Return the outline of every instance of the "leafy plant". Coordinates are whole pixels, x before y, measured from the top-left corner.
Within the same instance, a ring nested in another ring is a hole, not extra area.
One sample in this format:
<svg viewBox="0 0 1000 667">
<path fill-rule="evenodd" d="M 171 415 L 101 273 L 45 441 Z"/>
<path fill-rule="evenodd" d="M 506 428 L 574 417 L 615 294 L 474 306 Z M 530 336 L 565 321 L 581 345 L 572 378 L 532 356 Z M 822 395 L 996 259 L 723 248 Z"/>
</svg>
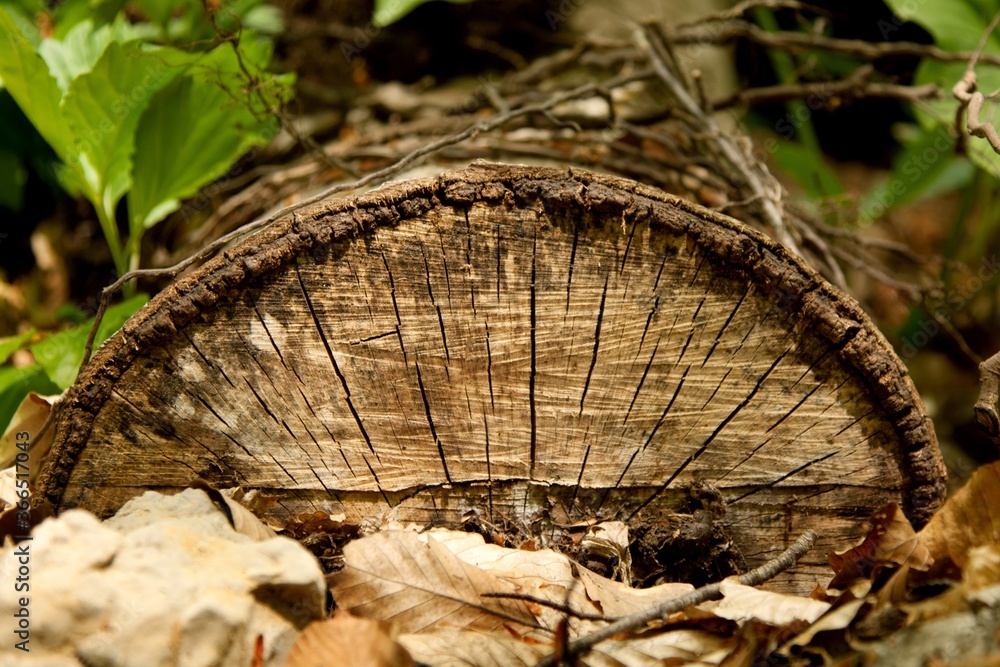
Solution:
<svg viewBox="0 0 1000 667">
<path fill-rule="evenodd" d="M 0 365 L 0 432 L 1 434 L 27 393 L 34 392 L 45 395 L 57 394 L 68 388 L 75 380 L 82 359 L 87 337 L 93 323 L 92 319 L 64 331 L 46 337 L 35 343 L 26 344 L 38 335 L 32 330 L 17 336 L 0 339 L 0 364 L 5 364 L 14 352 L 27 346 L 34 356 L 36 363 L 25 367 L 15 367 L 8 365 Z M 138 294 L 108 309 L 105 314 L 95 338 L 95 345 L 99 345 L 121 327 L 126 320 L 147 302 L 148 295 Z"/>
<path fill-rule="evenodd" d="M 931 34 L 937 46 L 945 50 L 971 52 L 975 51 L 991 19 L 1000 9 L 1000 0 L 924 0 L 914 3 L 904 0 L 887 0 L 888 6 L 901 18 L 918 24 Z M 925 107 L 917 109 L 917 118 L 925 129 L 954 125 L 959 102 L 951 94 L 952 88 L 961 78 L 968 64 L 960 62 L 943 62 L 927 58 L 922 61 L 916 73 L 915 84 L 936 83 L 947 93 L 943 99 L 929 102 Z M 969 156 L 979 166 L 996 177 L 1000 177 L 1000 158 L 984 140 L 972 139 L 967 144 Z M 1000 67 L 978 67 L 977 72 L 980 90 L 988 92 L 1000 89 Z M 987 40 L 983 53 L 1000 57 L 1000 35 L 993 33 Z"/>
<path fill-rule="evenodd" d="M 13 99 L 63 163 L 58 175 L 66 190 L 83 195 L 93 204 L 119 274 L 137 268 L 142 234 L 180 206 L 179 202 L 219 176 L 247 149 L 267 142 L 278 128 L 273 112 L 290 99 L 292 77 L 267 74 L 272 45 L 248 30 L 206 52 L 187 51 L 150 42 L 149 24 L 132 25 L 120 15 L 102 26 L 89 19 L 76 21 L 61 37 L 41 38 L 21 13 L 0 7 L 0 78 Z M 125 234 L 119 229 L 119 207 L 125 201 Z M 120 8 L 121 2 L 99 2 L 102 9 Z"/>
</svg>

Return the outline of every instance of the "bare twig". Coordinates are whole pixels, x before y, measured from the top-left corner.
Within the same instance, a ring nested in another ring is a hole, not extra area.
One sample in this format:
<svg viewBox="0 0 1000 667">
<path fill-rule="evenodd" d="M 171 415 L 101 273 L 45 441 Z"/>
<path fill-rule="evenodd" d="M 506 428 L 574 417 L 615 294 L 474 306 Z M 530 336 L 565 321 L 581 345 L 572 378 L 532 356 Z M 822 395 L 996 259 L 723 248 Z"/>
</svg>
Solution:
<svg viewBox="0 0 1000 667">
<path fill-rule="evenodd" d="M 969 57 L 966 69 L 962 77 L 955 85 L 952 90 L 953 95 L 960 103 L 956 118 L 956 122 L 961 136 L 961 118 L 965 115 L 968 134 L 986 140 L 996 153 L 1000 154 L 1000 135 L 991 122 L 982 122 L 981 117 L 986 98 L 978 89 L 978 80 L 974 69 L 978 61 L 987 59 L 983 52 L 988 42 L 989 37 L 1000 22 L 1000 12 L 998 12 L 991 21 L 981 38 L 976 51 Z"/>
<path fill-rule="evenodd" d="M 744 0 L 729 9 L 709 14 L 692 21 L 676 24 L 676 29 L 692 27 L 710 22 L 729 21 L 740 18 L 755 9 L 786 9 L 807 10 L 817 14 L 827 13 L 823 9 L 794 0 Z"/>
<path fill-rule="evenodd" d="M 679 30 L 671 34 L 672 41 L 678 45 L 696 44 L 700 45 L 713 44 L 718 45 L 727 44 L 738 39 L 747 39 L 763 46 L 781 49 L 795 54 L 816 49 L 860 57 L 866 60 L 875 60 L 888 57 L 922 57 L 947 62 L 968 62 L 974 54 L 968 52 L 949 52 L 935 46 L 908 42 L 871 42 L 855 39 L 840 39 L 789 31 L 766 32 L 746 21 L 731 21 L 719 26 Z M 1000 57 L 992 54 L 982 54 L 978 60 L 983 63 L 996 66 L 1000 65 Z"/>
<path fill-rule="evenodd" d="M 313 196 L 279 210 L 270 215 L 255 220 L 223 236 L 184 260 L 170 267 L 159 269 L 141 269 L 130 271 L 102 290 L 101 299 L 95 319 L 88 336 L 81 367 L 86 366 L 90 359 L 97 330 L 109 304 L 111 296 L 129 281 L 141 278 L 173 278 L 192 265 L 210 257 L 231 242 L 260 230 L 296 211 L 324 200 L 340 193 L 361 188 L 373 183 L 390 177 L 409 166 L 445 148 L 462 142 L 481 133 L 491 131 L 518 117 L 543 113 L 566 101 L 587 97 L 633 82 L 650 78 L 653 74 L 647 70 L 630 74 L 623 74 L 603 82 L 591 82 L 551 96 L 545 101 L 511 110 L 419 147 L 385 168 L 372 172 L 357 180 L 332 186 Z"/>
<path fill-rule="evenodd" d="M 615 619 L 599 614 L 592 614 L 575 610 L 567 604 L 558 603 L 532 595 L 517 593 L 487 592 L 481 595 L 481 597 L 488 598 L 495 598 L 517 600 L 528 602 L 553 609 L 571 617 L 583 620 L 609 622 Z"/>
<path fill-rule="evenodd" d="M 645 45 L 653 69 L 686 113 L 695 119 L 701 129 L 715 145 L 723 157 L 744 179 L 753 196 L 758 197 L 761 212 L 768 225 L 773 229 L 779 241 L 796 254 L 800 252 L 796 243 L 788 232 L 780 204 L 780 187 L 773 178 L 761 173 L 762 167 L 759 163 L 749 160 L 728 134 L 723 132 L 713 117 L 705 113 L 667 64 L 667 39 L 656 23 L 644 25 Z"/>
<path fill-rule="evenodd" d="M 681 596 L 666 601 L 647 609 L 625 617 L 590 634 L 568 643 L 565 653 L 566 657 L 577 656 L 590 650 L 597 644 L 620 634 L 635 631 L 651 622 L 700 603 L 717 598 L 721 595 L 721 583 L 713 583 Z M 756 586 L 770 579 L 792 566 L 814 545 L 817 535 L 813 530 L 806 530 L 791 546 L 774 559 L 755 569 L 738 577 L 739 583 L 746 586 Z M 555 665 L 554 656 L 550 655 L 538 662 L 536 667 L 551 667 Z"/>
<path fill-rule="evenodd" d="M 997 410 L 999 397 L 998 387 L 1000 383 L 1000 352 L 980 364 L 980 395 L 974 409 L 980 426 L 988 436 L 996 442 L 1000 443 L 1000 417 Z"/>
<path fill-rule="evenodd" d="M 778 85 L 742 90 L 713 104 L 714 109 L 723 109 L 735 106 L 762 104 L 768 104 L 793 100 L 819 100 L 819 104 L 826 104 L 829 100 L 850 101 L 871 98 L 896 99 L 913 102 L 923 100 L 941 98 L 942 90 L 935 84 L 915 86 L 870 82 L 874 70 L 869 64 L 859 68 L 845 79 L 837 81 Z"/>
</svg>

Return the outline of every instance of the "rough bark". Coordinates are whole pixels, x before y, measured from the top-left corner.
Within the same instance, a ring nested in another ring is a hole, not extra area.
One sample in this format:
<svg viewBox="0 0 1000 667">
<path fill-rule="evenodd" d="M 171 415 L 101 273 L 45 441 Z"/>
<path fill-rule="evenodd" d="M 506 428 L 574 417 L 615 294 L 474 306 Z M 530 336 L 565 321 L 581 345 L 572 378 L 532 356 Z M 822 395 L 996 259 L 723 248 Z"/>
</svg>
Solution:
<svg viewBox="0 0 1000 667">
<path fill-rule="evenodd" d="M 774 242 L 735 221 L 634 182 L 577 171 L 478 164 L 465 171 L 391 185 L 358 197 L 325 203 L 254 236 L 157 296 L 98 352 L 69 394 L 40 490 L 58 508 L 82 506 L 106 516 L 145 488 L 178 489 L 199 476 L 217 484 L 260 488 L 278 499 L 271 512 L 277 520 L 319 509 L 364 522 L 453 520 L 470 510 L 524 520 L 541 508 L 558 506 L 572 518 L 601 517 L 651 521 L 682 506 L 692 481 L 716 487 L 728 506 L 724 524 L 750 566 L 775 556 L 807 527 L 820 533 L 819 546 L 778 583 L 786 589 L 809 590 L 823 569 L 826 552 L 860 536 L 874 507 L 896 500 L 918 524 L 937 508 L 944 493 L 944 471 L 933 430 L 901 362 L 858 306 Z"/>
</svg>

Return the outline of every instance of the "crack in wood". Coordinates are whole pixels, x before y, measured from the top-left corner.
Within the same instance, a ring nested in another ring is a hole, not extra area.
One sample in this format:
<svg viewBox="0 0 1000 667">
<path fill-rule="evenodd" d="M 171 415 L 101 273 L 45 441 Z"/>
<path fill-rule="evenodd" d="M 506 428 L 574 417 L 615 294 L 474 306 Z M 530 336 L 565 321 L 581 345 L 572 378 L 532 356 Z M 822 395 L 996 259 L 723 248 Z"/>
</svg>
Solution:
<svg viewBox="0 0 1000 667">
<path fill-rule="evenodd" d="M 660 301 L 660 296 L 656 295 L 653 305 L 646 319 L 645 324 L 636 353 L 636 358 L 641 351 L 651 323 L 658 309 Z"/>
<path fill-rule="evenodd" d="M 580 224 L 574 221 L 573 237 L 568 269 L 568 273 L 566 289 L 566 307 L 564 317 L 564 322 L 568 315 L 571 298 L 571 288 L 574 268 L 580 232 Z"/>
<path fill-rule="evenodd" d="M 589 388 L 593 372 L 596 365 L 599 348 L 602 323 L 604 315 L 608 286 L 608 277 L 606 276 L 596 321 L 594 339 L 594 345 L 590 364 L 580 401 L 579 415 L 582 416 L 583 412 L 585 399 Z"/>
<path fill-rule="evenodd" d="M 253 311 L 264 330 L 283 367 L 287 370 L 288 367 L 281 351 L 276 343 L 274 338 L 265 320 L 259 310 L 257 302 L 248 291 L 247 296 L 251 303 Z"/>
<path fill-rule="evenodd" d="M 431 304 L 436 311 L 443 346 L 446 356 L 446 361 L 450 364 L 450 356 L 441 307 L 437 303 L 434 295 L 431 281 L 429 264 L 423 247 L 421 245 L 421 252 L 425 269 L 426 281 L 426 285 Z M 446 375 L 450 376 L 447 365 L 445 367 Z"/>
<path fill-rule="evenodd" d="M 667 404 L 643 445 L 642 450 L 646 449 L 661 426 L 680 393 L 692 365 L 688 365 L 685 369 L 670 399 Z"/>
<path fill-rule="evenodd" d="M 623 426 L 627 423 L 637 399 L 638 396 L 644 384 L 654 360 L 660 343 L 660 338 L 658 338 L 654 346 L 654 349 L 645 367 L 628 408 L 622 422 Z"/>
<path fill-rule="evenodd" d="M 267 453 L 277 466 L 288 476 L 292 483 L 297 485 L 298 483 L 296 479 L 278 459 L 271 451 Z"/>
<path fill-rule="evenodd" d="M 633 239 L 638 222 L 637 218 L 633 218 L 632 224 L 623 255 L 619 271 L 619 276 L 623 275 L 627 260 L 632 244 Z"/>
<path fill-rule="evenodd" d="M 475 281 L 471 279 L 473 269 L 472 254 L 472 231 L 468 208 L 462 209 L 465 218 L 467 236 L 466 253 L 466 274 L 469 278 L 470 299 L 474 317 L 478 315 L 475 297 Z"/>
<path fill-rule="evenodd" d="M 753 284 L 750 283 L 723 324 L 718 333 L 710 349 L 702 363 L 702 367 L 705 366 L 715 351 L 724 334 L 734 317 L 753 288 Z"/>
<path fill-rule="evenodd" d="M 810 398 L 823 386 L 818 384 L 804 396 L 790 409 L 779 419 L 768 428 L 764 433 L 769 433 L 772 431 L 784 422 Z"/>
<path fill-rule="evenodd" d="M 533 237 L 530 291 L 530 360 L 529 393 L 530 441 L 530 476 L 534 478 L 536 459 L 537 431 L 537 419 L 535 395 L 535 389 L 537 368 L 536 361 L 536 270 L 537 248 L 537 226 Z"/>
<path fill-rule="evenodd" d="M 396 321 L 396 332 L 404 359 L 404 364 L 408 362 L 406 350 L 401 331 L 402 327 L 396 293 L 395 282 L 384 251 L 382 251 L 381 255 L 383 262 L 390 284 L 390 294 Z"/>
<path fill-rule="evenodd" d="M 323 330 L 317 314 L 304 284 L 298 264 L 294 264 L 296 274 L 301 291 L 315 327 L 320 337 L 334 371 L 340 382 L 345 395 L 345 401 L 358 427 L 361 434 L 369 449 L 378 459 L 379 457 L 364 426 L 360 416 L 353 403 L 350 390 L 347 384 L 346 379 L 340 369 L 330 344 Z"/>
<path fill-rule="evenodd" d="M 702 411 L 706 410 L 721 388 L 730 374 L 734 369 L 730 367 L 723 376 L 711 394 L 702 407 Z"/>
<path fill-rule="evenodd" d="M 209 368 L 220 374 L 233 389 L 235 385 L 222 368 L 211 361 L 207 358 L 199 347 L 189 335 L 186 330 L 181 330 L 181 332 L 191 346 L 207 366 Z"/>
<path fill-rule="evenodd" d="M 436 445 L 446 480 L 450 483 L 452 482 L 448 467 L 447 460 L 442 443 L 437 433 L 423 381 L 420 369 L 419 361 L 415 360 L 414 364 L 419 388 L 427 420 L 432 437 Z"/>
<path fill-rule="evenodd" d="M 582 460 L 570 503 L 571 510 L 575 505 L 579 489 L 582 483 L 582 480 L 586 466 L 591 450 L 591 446 L 587 440 L 587 435 L 589 435 L 589 429 L 583 438 L 583 442 L 588 442 L 585 449 L 584 455 Z"/>
<path fill-rule="evenodd" d="M 373 341 L 392 336 L 396 336 L 399 331 L 395 329 L 390 331 L 377 334 L 349 342 L 349 345 L 354 346 L 364 343 L 372 342 Z"/>
<path fill-rule="evenodd" d="M 735 504 L 743 500 L 748 497 L 766 489 L 769 489 L 810 467 L 815 464 L 819 463 L 826 460 L 840 452 L 838 451 L 831 452 L 803 464 L 771 481 L 760 486 L 731 500 L 727 500 L 727 504 Z"/>
<path fill-rule="evenodd" d="M 486 339 L 488 383 L 490 396 L 491 413 L 492 411 L 495 415 L 495 402 L 494 393 L 493 374 L 492 370 L 493 364 L 490 338 L 489 323 L 488 318 L 484 320 Z"/>
</svg>

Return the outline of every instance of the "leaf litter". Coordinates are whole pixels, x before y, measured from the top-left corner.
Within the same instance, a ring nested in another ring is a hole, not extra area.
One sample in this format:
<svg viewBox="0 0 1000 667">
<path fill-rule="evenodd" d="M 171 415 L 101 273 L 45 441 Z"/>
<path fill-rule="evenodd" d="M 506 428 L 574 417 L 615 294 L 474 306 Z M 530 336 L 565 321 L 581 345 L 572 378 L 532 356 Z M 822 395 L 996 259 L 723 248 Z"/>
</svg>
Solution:
<svg viewBox="0 0 1000 667">
<path fill-rule="evenodd" d="M 870 531 L 859 544 L 829 555 L 831 578 L 806 598 L 740 585 L 733 576 L 721 582 L 720 599 L 688 607 L 637 630 L 614 637 L 564 664 L 626 667 L 652 665 L 722 665 L 729 667 L 760 665 L 1000 665 L 1000 514 L 1000 463 L 982 467 L 921 531 L 915 532 L 897 505 L 888 505 L 872 515 Z M 662 583 L 644 588 L 633 588 L 629 527 L 614 521 L 574 526 L 578 560 L 528 539 L 516 546 L 466 525 L 466 530 L 394 525 L 367 535 L 336 517 L 309 516 L 288 524 L 300 539 L 310 530 L 342 536 L 338 570 L 327 577 L 336 608 L 333 618 L 306 630 L 286 664 L 290 667 L 344 663 L 340 656 L 355 656 L 358 665 L 460 665 L 467 666 L 534 665 L 566 650 L 567 644 L 621 618 L 695 590 L 688 583 Z M 349 622 L 375 624 L 356 631 L 327 630 Z M 578 562 L 594 562 L 596 553 L 601 575 Z M 307 647 L 314 662 L 301 661 Z M 370 653 L 395 657 L 362 658 Z"/>
</svg>

